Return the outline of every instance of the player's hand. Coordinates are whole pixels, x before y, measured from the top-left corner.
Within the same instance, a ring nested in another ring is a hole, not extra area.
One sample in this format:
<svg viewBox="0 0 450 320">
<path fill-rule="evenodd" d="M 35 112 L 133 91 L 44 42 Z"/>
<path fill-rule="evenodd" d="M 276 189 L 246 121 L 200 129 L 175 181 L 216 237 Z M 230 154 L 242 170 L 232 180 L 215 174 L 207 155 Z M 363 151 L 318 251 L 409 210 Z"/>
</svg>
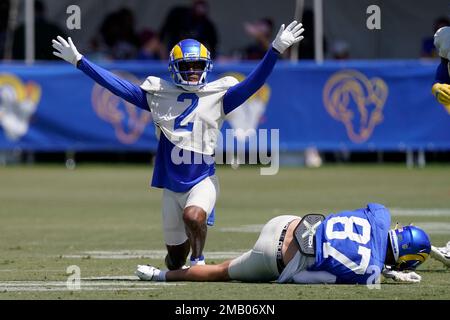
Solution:
<svg viewBox="0 0 450 320">
<path fill-rule="evenodd" d="M 385 270 L 384 269 L 383 274 L 386 278 L 390 278 L 398 282 L 413 283 L 417 283 L 421 281 L 421 276 L 418 274 L 414 272 L 400 272 L 392 270 Z"/>
<path fill-rule="evenodd" d="M 276 50 L 281 54 L 288 48 L 294 44 L 300 42 L 304 37 L 300 35 L 304 32 L 303 25 L 296 21 L 291 22 L 285 29 L 285 24 L 282 24 L 280 29 L 276 37 L 272 43 L 272 47 Z"/>
<path fill-rule="evenodd" d="M 421 280 L 421 276 L 418 274 L 414 272 L 409 272 L 405 273 L 401 273 L 401 281 L 406 282 L 415 283 L 419 283 Z"/>
<path fill-rule="evenodd" d="M 57 40 L 52 40 L 53 46 L 52 44 L 53 47 L 56 51 L 53 52 L 54 55 L 72 64 L 76 67 L 78 62 L 84 56 L 79 53 L 77 49 L 73 43 L 72 39 L 69 37 L 67 42 L 63 37 L 59 36 L 58 35 Z"/>
<path fill-rule="evenodd" d="M 450 85 L 446 84 L 436 83 L 432 86 L 432 92 L 435 97 L 436 97 L 437 101 L 445 106 L 450 105 Z"/>
</svg>

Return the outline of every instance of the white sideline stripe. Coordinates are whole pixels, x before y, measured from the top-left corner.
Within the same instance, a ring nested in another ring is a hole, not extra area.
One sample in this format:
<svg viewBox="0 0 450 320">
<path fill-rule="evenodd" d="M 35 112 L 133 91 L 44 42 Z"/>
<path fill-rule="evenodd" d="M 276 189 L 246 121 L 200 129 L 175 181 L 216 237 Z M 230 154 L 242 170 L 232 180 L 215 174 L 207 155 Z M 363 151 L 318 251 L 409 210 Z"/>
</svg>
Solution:
<svg viewBox="0 0 450 320">
<path fill-rule="evenodd" d="M 154 290 L 157 288 L 146 288 L 124 287 L 115 287 L 105 288 L 93 287 L 81 288 L 80 290 L 76 290 L 60 287 L 55 287 L 51 288 L 45 287 L 8 287 L 4 288 L 0 286 L 0 294 L 10 292 L 52 292 L 50 291 L 57 292 L 66 291 L 70 292 L 85 291 L 145 291 Z"/>
<path fill-rule="evenodd" d="M 390 208 L 389 210 L 393 216 L 410 216 L 429 217 L 433 216 L 446 217 L 450 217 L 450 208 L 435 208 L 423 209 L 419 209 L 409 208 L 411 209 L 403 208 Z"/>
<path fill-rule="evenodd" d="M 0 272 L 17 272 L 19 271 L 23 273 L 24 272 L 31 272 L 36 273 L 40 272 L 45 273 L 60 273 L 65 271 L 60 269 L 61 270 L 55 269 L 56 270 L 50 269 L 37 269 L 33 270 L 33 269 L 24 270 L 20 269 L 21 270 L 15 269 L 0 269 Z"/>
<path fill-rule="evenodd" d="M 423 209 L 407 208 L 390 208 L 390 213 L 394 216 L 403 216 L 426 217 L 450 217 L 450 208 L 427 208 Z M 218 230 L 222 232 L 231 232 L 254 233 L 258 233 L 263 229 L 264 224 L 252 224 L 248 225 L 244 225 L 233 227 L 229 227 L 219 228 Z"/>
<path fill-rule="evenodd" d="M 136 276 L 99 276 L 95 277 L 91 277 L 81 278 L 81 280 L 85 280 L 89 281 L 94 280 L 107 280 L 126 281 L 140 281 L 140 279 Z"/>
<path fill-rule="evenodd" d="M 450 223 L 444 222 L 421 222 L 416 224 L 419 227 L 423 229 L 428 233 L 433 234 L 445 234 L 450 235 Z"/>
<path fill-rule="evenodd" d="M 98 259 L 138 259 L 142 258 L 157 259 L 164 259 L 168 251 L 162 250 L 121 250 L 119 251 L 90 251 L 82 252 L 82 254 L 75 254 L 65 255 L 61 256 L 64 258 L 87 259 L 85 258 Z M 238 256 L 248 250 L 244 250 L 240 251 L 227 251 L 207 252 L 203 253 L 207 260 L 210 259 L 229 259 L 234 258 Z"/>
<path fill-rule="evenodd" d="M 122 287 L 120 286 L 147 287 L 173 286 L 180 285 L 176 283 L 159 282 L 145 281 L 141 281 L 137 279 L 133 281 L 95 281 L 91 281 L 80 279 L 80 287 L 103 287 L 112 285 Z M 67 287 L 67 281 L 5 281 L 0 283 L 0 287 L 6 287 L 10 286 L 15 287 L 37 287 L 41 286 L 48 287 Z"/>
<path fill-rule="evenodd" d="M 425 222 L 421 222 L 416 224 L 417 226 L 422 228 L 426 231 L 433 234 L 450 234 L 450 223 L 444 222 L 431 222 L 429 223 Z M 244 226 L 232 228 L 224 228 L 219 231 L 226 232 L 240 232 L 247 233 L 252 232 L 256 233 L 261 231 L 261 229 L 257 230 L 259 225 L 244 225 Z M 410 216 L 412 215 L 406 214 L 403 216 Z M 420 215 L 415 215 L 418 216 Z"/>
<path fill-rule="evenodd" d="M 139 259 L 143 258 L 150 259 L 164 259 L 168 251 L 162 250 L 121 250 L 119 251 L 90 251 L 82 252 L 82 254 L 73 254 L 63 255 L 62 258 L 79 259 Z M 243 250 L 241 251 L 225 251 L 205 252 L 204 255 L 207 259 L 230 259 L 235 258 L 243 253 L 248 250 Z"/>
<path fill-rule="evenodd" d="M 93 277 L 92 280 L 97 279 L 97 281 L 83 281 L 83 278 L 80 282 L 80 290 L 71 289 L 67 287 L 67 283 L 64 281 L 12 281 L 0 282 L 0 293 L 11 292 L 28 292 L 33 291 L 35 292 L 48 291 L 118 291 L 122 290 L 133 291 L 143 291 L 160 289 L 157 287 L 168 286 L 177 286 L 185 284 L 160 282 L 147 282 L 139 281 L 137 277 L 121 276 L 116 277 L 108 276 L 108 279 L 131 279 L 134 281 L 111 281 L 111 280 L 103 282 L 98 281 L 106 277 Z"/>
<path fill-rule="evenodd" d="M 222 232 L 233 232 L 252 233 L 257 233 L 261 232 L 262 228 L 263 228 L 264 224 L 254 224 L 250 225 L 244 225 L 236 227 L 230 227 L 220 228 L 219 231 Z"/>
</svg>

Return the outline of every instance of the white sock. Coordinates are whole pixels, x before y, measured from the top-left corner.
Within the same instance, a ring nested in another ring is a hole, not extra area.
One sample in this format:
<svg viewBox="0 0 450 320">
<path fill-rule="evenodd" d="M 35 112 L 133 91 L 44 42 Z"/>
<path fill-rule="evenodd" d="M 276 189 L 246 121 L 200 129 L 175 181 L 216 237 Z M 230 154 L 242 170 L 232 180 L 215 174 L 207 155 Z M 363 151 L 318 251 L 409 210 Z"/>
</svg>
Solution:
<svg viewBox="0 0 450 320">
<path fill-rule="evenodd" d="M 200 257 L 193 259 L 192 260 L 192 256 L 190 261 L 191 263 L 191 267 L 196 266 L 203 266 L 207 263 L 205 263 L 205 258 L 204 256 L 200 256 Z"/>
<path fill-rule="evenodd" d="M 159 271 L 155 272 L 155 277 L 156 281 L 166 281 L 166 275 L 167 271 L 165 270 L 157 270 Z"/>
<path fill-rule="evenodd" d="M 206 265 L 205 260 L 199 260 L 195 259 L 197 260 L 191 260 L 190 262 L 191 266 L 200 265 L 205 265 L 205 263 Z"/>
</svg>

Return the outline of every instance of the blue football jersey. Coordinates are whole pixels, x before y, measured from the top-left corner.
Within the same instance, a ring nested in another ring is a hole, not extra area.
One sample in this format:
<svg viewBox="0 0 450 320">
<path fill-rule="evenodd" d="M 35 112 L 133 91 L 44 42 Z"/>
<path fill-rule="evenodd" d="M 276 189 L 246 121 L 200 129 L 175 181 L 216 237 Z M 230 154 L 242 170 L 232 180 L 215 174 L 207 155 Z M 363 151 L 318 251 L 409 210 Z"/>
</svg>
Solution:
<svg viewBox="0 0 450 320">
<path fill-rule="evenodd" d="M 336 276 L 336 283 L 359 284 L 364 284 L 368 283 L 369 277 L 383 270 L 388 241 L 388 233 L 391 223 L 389 210 L 382 205 L 374 203 L 370 203 L 367 207 L 351 211 L 345 211 L 338 213 L 329 215 L 317 229 L 315 237 L 316 243 L 316 252 L 315 263 L 308 269 L 312 271 L 326 271 Z"/>
</svg>

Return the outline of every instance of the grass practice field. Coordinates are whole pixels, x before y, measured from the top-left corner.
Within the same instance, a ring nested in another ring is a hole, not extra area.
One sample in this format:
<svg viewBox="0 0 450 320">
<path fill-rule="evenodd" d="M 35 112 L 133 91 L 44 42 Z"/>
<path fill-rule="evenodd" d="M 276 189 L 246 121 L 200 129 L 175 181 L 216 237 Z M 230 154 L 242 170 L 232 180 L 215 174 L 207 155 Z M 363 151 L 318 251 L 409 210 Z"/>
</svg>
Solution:
<svg viewBox="0 0 450 320">
<path fill-rule="evenodd" d="M 366 286 L 346 285 L 297 285 L 225 283 L 159 283 L 141 282 L 134 279 L 135 265 L 149 263 L 162 267 L 165 254 L 161 223 L 161 190 L 148 188 L 152 173 L 152 167 L 125 165 L 82 165 L 71 171 L 61 166 L 39 166 L 0 167 L 0 299 L 242 299 L 450 299 L 450 271 L 437 261 L 428 260 L 417 270 L 422 276 L 421 284 L 399 284 L 389 280 L 382 280 L 381 289 L 369 290 Z M 433 245 L 442 246 L 450 239 L 450 166 L 429 166 L 424 169 L 410 170 L 401 165 L 361 165 L 343 166 L 335 165 L 316 169 L 282 168 L 276 176 L 260 176 L 258 166 L 234 170 L 228 167 L 218 167 L 217 172 L 220 180 L 221 192 L 216 208 L 216 225 L 209 229 L 205 253 L 207 263 L 217 263 L 236 256 L 252 247 L 263 224 L 275 215 L 286 214 L 327 213 L 363 207 L 369 202 L 380 202 L 389 207 L 393 215 L 392 222 L 413 223 L 429 232 Z M 67 266 L 78 265 L 81 271 L 81 291 L 67 290 Z"/>
</svg>

